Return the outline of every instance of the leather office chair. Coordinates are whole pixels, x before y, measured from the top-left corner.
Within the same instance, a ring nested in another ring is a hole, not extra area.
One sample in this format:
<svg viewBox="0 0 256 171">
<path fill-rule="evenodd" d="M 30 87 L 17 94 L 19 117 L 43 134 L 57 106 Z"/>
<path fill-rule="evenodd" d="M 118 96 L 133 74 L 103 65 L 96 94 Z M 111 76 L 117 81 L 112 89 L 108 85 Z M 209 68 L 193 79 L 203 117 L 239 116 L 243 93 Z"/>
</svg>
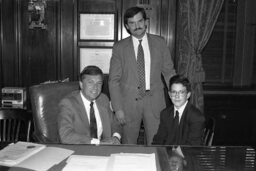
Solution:
<svg viewBox="0 0 256 171">
<path fill-rule="evenodd" d="M 215 126 L 215 119 L 211 117 L 210 116 L 206 122 L 204 130 L 203 139 L 203 144 L 206 146 L 211 146 L 213 141 Z"/>
<path fill-rule="evenodd" d="M 1 109 L 0 112 L 0 142 L 10 142 L 25 141 L 29 142 L 30 141 L 30 137 L 31 127 L 32 118 L 30 114 L 24 110 L 18 109 Z"/>
<path fill-rule="evenodd" d="M 34 131 L 33 136 L 36 141 L 46 143 L 60 143 L 59 138 L 57 124 L 57 116 L 59 112 L 58 104 L 62 98 L 71 92 L 79 89 L 79 83 L 77 82 L 62 82 L 60 83 L 53 83 L 43 84 L 32 86 L 30 87 L 30 91 L 31 105 L 34 123 Z"/>
</svg>

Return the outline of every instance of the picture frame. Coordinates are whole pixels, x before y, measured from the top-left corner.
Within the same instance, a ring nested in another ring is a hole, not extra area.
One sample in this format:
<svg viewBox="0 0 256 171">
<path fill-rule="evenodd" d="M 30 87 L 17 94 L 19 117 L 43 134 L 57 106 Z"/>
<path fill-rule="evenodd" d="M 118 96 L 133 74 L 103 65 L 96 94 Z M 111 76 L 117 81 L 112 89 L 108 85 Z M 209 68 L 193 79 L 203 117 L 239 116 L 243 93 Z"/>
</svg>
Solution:
<svg viewBox="0 0 256 171">
<path fill-rule="evenodd" d="M 79 51 L 80 57 L 80 73 L 84 68 L 85 67 L 89 65 L 93 65 L 97 66 L 102 70 L 104 74 L 109 74 L 110 61 L 112 54 L 112 48 L 89 48 L 85 47 L 87 48 L 80 48 L 80 53 Z"/>
<path fill-rule="evenodd" d="M 79 16 L 79 39 L 82 41 L 89 41 L 93 40 L 102 41 L 114 41 L 115 39 L 115 13 L 81 13 Z"/>
</svg>

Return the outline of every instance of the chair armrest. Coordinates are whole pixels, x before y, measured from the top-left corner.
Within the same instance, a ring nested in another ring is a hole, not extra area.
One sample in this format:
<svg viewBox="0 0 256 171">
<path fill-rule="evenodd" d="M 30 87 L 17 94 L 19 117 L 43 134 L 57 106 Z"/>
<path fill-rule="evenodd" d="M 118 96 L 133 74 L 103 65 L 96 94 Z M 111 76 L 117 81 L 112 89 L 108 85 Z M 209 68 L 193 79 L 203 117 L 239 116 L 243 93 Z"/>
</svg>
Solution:
<svg viewBox="0 0 256 171">
<path fill-rule="evenodd" d="M 33 138 L 36 142 L 45 143 L 57 143 L 55 142 L 54 142 L 45 136 L 38 132 L 34 132 L 33 134 Z"/>
</svg>

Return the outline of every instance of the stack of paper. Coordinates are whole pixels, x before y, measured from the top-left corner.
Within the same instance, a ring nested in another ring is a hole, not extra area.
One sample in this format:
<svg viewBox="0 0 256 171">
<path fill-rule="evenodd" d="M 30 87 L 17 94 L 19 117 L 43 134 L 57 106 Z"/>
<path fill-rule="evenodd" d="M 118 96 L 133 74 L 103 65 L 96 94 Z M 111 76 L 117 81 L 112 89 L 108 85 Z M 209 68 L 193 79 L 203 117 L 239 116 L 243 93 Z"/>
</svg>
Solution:
<svg viewBox="0 0 256 171">
<path fill-rule="evenodd" d="M 46 147 L 46 148 L 35 154 L 17 165 L 14 166 L 17 167 L 26 168 L 28 169 L 38 171 L 45 171 L 49 169 L 55 165 L 57 165 L 62 161 L 72 154 L 75 151 L 71 150 L 57 147 Z"/>
<path fill-rule="evenodd" d="M 33 143 L 29 142 L 17 142 L 17 143 L 9 145 L 0 151 L 0 165 L 8 166 L 10 167 L 14 166 L 16 167 L 25 168 L 38 171 L 44 171 L 59 163 L 72 154 L 74 151 L 66 149 L 55 147 L 46 147 L 46 145 Z"/>
<path fill-rule="evenodd" d="M 118 154 L 112 154 L 109 161 L 108 166 L 106 170 L 117 171 L 156 171 L 156 164 L 155 155 L 154 153 L 150 154 L 134 153 L 122 153 Z"/>
<path fill-rule="evenodd" d="M 70 156 L 65 167 L 64 167 L 62 171 L 85 171 L 83 170 L 90 171 L 96 171 L 94 170 L 101 171 L 156 171 L 156 165 L 155 154 L 129 153 L 119 153 L 115 154 L 110 154 L 112 155 L 107 157 L 103 156 L 92 156 L 78 155 L 74 155 Z"/>
<path fill-rule="evenodd" d="M 17 142 L 17 143 L 9 145 L 2 150 L 0 152 L 0 165 L 11 166 L 13 166 L 23 161 L 31 156 L 36 153 L 40 151 L 46 147 L 45 145 L 32 143 L 28 142 Z"/>
</svg>

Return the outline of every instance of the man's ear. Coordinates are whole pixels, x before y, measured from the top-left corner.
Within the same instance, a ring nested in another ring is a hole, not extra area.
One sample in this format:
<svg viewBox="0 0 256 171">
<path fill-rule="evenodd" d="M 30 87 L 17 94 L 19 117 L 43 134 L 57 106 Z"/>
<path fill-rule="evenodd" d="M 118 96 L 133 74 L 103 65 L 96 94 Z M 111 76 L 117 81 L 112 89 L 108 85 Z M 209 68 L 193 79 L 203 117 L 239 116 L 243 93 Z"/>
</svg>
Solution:
<svg viewBox="0 0 256 171">
<path fill-rule="evenodd" d="M 187 99 L 189 99 L 191 95 L 191 92 L 188 92 L 187 95 Z"/>
<path fill-rule="evenodd" d="M 146 28 L 148 28 L 149 24 L 149 19 L 146 19 L 145 22 Z"/>
<path fill-rule="evenodd" d="M 81 81 L 79 81 L 79 86 L 82 91 L 83 87 L 83 86 Z"/>
<path fill-rule="evenodd" d="M 168 94 L 171 99 L 171 93 L 172 92 L 168 91 Z"/>
<path fill-rule="evenodd" d="M 129 31 L 129 28 L 127 24 L 124 24 L 124 25 L 127 31 L 128 29 Z"/>
</svg>

